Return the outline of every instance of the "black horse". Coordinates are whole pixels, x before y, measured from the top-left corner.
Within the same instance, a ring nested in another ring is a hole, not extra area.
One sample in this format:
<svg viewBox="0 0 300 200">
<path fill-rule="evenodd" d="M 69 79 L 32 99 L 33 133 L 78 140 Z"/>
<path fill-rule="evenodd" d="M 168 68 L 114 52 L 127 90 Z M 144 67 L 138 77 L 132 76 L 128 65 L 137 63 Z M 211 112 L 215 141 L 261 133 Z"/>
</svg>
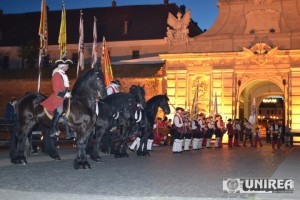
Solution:
<svg viewBox="0 0 300 200">
<path fill-rule="evenodd" d="M 70 100 L 70 110 L 69 115 L 66 116 L 69 128 L 77 134 L 77 143 L 76 148 L 77 154 L 74 163 L 74 169 L 85 168 L 89 168 L 90 164 L 88 163 L 85 150 L 87 141 L 89 137 L 92 128 L 96 121 L 96 98 L 104 99 L 107 95 L 102 72 L 98 69 L 95 68 L 88 71 L 81 75 L 74 85 L 72 93 L 72 97 Z M 53 158 L 60 161 L 60 157 L 55 148 L 53 140 L 51 140 L 49 131 L 51 128 L 51 120 L 40 104 L 46 98 L 36 94 L 29 93 L 20 100 L 17 106 L 17 115 L 18 119 L 16 123 L 18 129 L 12 134 L 10 148 L 10 154 L 11 162 L 17 164 L 26 164 L 27 162 L 24 152 L 24 146 L 27 136 L 31 131 L 33 127 L 37 124 L 42 127 L 43 127 L 46 144 L 50 144 L 46 149 L 47 153 Z M 62 123 L 58 124 L 61 128 Z"/>
<path fill-rule="evenodd" d="M 143 120 L 136 124 L 138 127 L 140 134 L 140 144 L 137 153 L 138 156 L 142 156 L 149 155 L 149 153 L 147 150 L 147 141 L 150 135 L 153 135 L 153 127 L 155 122 L 155 118 L 157 114 L 159 106 L 162 109 L 165 114 L 170 114 L 170 108 L 168 103 L 169 99 L 166 95 L 156 95 L 148 100 L 146 103 L 146 107 L 143 111 L 143 115 L 147 116 L 142 118 Z"/>
<path fill-rule="evenodd" d="M 153 127 L 156 115 L 159 107 L 162 109 L 165 114 L 170 114 L 170 108 L 168 103 L 169 99 L 168 99 L 167 95 L 156 95 L 147 101 L 145 109 L 141 110 L 142 117 L 139 121 L 135 123 L 133 129 L 136 134 L 141 138 L 140 143 L 141 144 L 137 150 L 137 154 L 138 156 L 142 156 L 149 155 L 149 153 L 146 148 L 147 144 L 148 137 L 153 134 Z M 112 138 L 110 133 L 106 133 L 102 138 L 101 144 L 101 148 L 103 152 L 108 152 L 112 151 L 116 149 L 114 143 L 119 141 L 117 140 L 120 138 Z"/>
<path fill-rule="evenodd" d="M 96 134 L 96 140 L 94 145 L 91 136 L 89 141 L 87 151 L 91 159 L 101 163 L 101 159 L 99 154 L 101 141 L 104 134 L 110 134 L 109 130 L 114 126 L 118 127 L 120 131 L 120 135 L 121 139 L 118 144 L 117 149 L 115 153 L 115 157 L 128 157 L 128 154 L 126 152 L 127 142 L 128 136 L 134 124 L 138 121 L 141 114 L 141 111 L 146 105 L 144 88 L 140 86 L 132 85 L 130 89 L 129 93 L 125 93 L 121 92 L 110 95 L 105 98 L 98 103 L 99 113 L 95 126 Z"/>
</svg>

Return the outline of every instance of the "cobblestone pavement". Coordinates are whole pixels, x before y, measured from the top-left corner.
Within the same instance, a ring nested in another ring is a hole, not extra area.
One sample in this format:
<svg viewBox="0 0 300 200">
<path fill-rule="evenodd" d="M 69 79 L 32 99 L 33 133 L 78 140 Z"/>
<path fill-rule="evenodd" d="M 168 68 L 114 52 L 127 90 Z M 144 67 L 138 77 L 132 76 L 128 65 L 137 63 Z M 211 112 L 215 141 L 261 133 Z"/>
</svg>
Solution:
<svg viewBox="0 0 300 200">
<path fill-rule="evenodd" d="M 74 170 L 72 166 L 75 155 L 75 149 L 69 148 L 63 148 L 59 149 L 63 161 L 55 161 L 39 151 L 39 155 L 33 155 L 28 158 L 29 165 L 13 165 L 9 163 L 7 150 L 0 150 L 0 199 L 20 199 L 24 200 L 41 199 L 81 199 L 104 199 L 127 199 L 131 200 L 140 199 L 183 199 L 187 200 L 192 199 L 300 199 L 300 193 L 297 189 L 300 184 L 299 170 L 300 162 L 299 156 L 300 151 L 299 147 L 292 148 L 284 147 L 282 149 L 273 151 L 270 145 L 265 145 L 261 148 L 245 147 L 229 148 L 225 145 L 220 149 L 207 149 L 185 152 L 181 154 L 173 154 L 170 146 L 155 147 L 150 157 L 137 157 L 132 151 L 127 159 L 116 159 L 111 155 L 102 155 L 103 163 L 97 163 L 90 161 L 92 169 L 88 170 Z M 295 191 L 291 194 L 270 194 L 266 195 L 246 194 L 229 194 L 222 192 L 222 178 L 293 178 L 295 182 Z"/>
</svg>

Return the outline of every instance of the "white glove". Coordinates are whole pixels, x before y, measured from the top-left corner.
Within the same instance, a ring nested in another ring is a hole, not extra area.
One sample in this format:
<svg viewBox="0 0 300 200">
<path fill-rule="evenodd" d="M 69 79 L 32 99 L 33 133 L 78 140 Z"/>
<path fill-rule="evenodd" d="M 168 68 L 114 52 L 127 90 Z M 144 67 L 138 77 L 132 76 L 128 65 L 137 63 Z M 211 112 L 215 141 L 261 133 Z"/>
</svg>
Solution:
<svg viewBox="0 0 300 200">
<path fill-rule="evenodd" d="M 71 98 L 71 92 L 67 92 L 64 97 L 67 98 Z"/>
</svg>

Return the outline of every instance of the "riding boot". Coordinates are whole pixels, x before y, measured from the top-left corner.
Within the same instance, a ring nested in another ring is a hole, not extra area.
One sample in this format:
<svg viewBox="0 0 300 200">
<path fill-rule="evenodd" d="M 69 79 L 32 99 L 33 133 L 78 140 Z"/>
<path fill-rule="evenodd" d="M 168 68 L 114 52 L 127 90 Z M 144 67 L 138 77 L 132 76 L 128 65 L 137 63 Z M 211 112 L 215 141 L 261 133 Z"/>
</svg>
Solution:
<svg viewBox="0 0 300 200">
<path fill-rule="evenodd" d="M 61 114 L 55 110 L 54 113 L 52 121 L 52 127 L 50 137 L 53 137 L 59 134 L 58 125 L 58 124 L 60 117 Z"/>
<path fill-rule="evenodd" d="M 73 138 L 77 137 L 76 136 L 72 131 L 71 133 L 69 127 L 68 122 L 65 116 L 63 114 L 62 119 L 62 121 L 65 127 L 65 136 L 67 140 Z"/>
</svg>

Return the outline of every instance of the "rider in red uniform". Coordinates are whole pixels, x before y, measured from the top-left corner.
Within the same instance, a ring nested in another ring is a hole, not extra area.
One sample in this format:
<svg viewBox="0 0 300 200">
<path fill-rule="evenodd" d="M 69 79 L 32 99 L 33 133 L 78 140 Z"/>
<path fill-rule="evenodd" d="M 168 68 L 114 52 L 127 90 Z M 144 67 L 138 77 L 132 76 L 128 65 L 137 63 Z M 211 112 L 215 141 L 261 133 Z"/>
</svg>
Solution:
<svg viewBox="0 0 300 200">
<path fill-rule="evenodd" d="M 69 68 L 69 64 L 73 64 L 71 60 L 59 60 L 57 61 L 56 62 L 56 67 L 53 71 L 52 76 L 52 86 L 53 92 L 49 97 L 49 98 L 42 102 L 41 105 L 45 107 L 48 111 L 53 112 L 52 126 L 52 130 L 51 135 L 52 137 L 59 134 L 58 125 L 59 120 L 64 111 L 63 106 L 64 99 L 71 98 L 71 93 L 69 89 L 70 88 L 68 76 L 67 77 L 66 72 Z"/>
</svg>

